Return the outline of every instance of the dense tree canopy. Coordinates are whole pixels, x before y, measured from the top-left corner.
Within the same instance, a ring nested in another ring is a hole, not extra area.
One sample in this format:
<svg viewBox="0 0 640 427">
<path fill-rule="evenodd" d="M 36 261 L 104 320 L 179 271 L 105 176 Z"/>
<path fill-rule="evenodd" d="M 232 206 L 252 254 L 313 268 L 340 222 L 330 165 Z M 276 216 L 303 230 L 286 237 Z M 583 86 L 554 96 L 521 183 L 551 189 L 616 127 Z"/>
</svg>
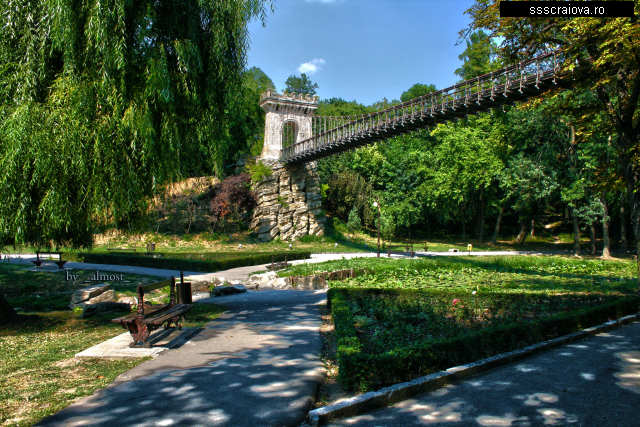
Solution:
<svg viewBox="0 0 640 427">
<path fill-rule="evenodd" d="M 3 202 L 0 208 L 0 236 L 3 243 L 66 243 L 76 246 L 91 245 L 92 226 L 101 221 L 117 221 L 122 227 L 132 223 L 145 211 L 148 199 L 167 181 L 180 177 L 221 171 L 228 144 L 228 112 L 237 109 L 248 44 L 247 23 L 255 17 L 263 19 L 269 0 L 195 1 L 191 0 L 147 1 L 106 0 L 98 3 L 86 0 L 36 0 L 1 3 L 0 34 L 0 181 Z"/>
<path fill-rule="evenodd" d="M 632 222 L 637 244 L 637 249 L 640 253 L 640 160 L 637 155 L 640 150 L 640 111 L 638 107 L 640 99 L 640 24 L 638 17 L 640 10 L 640 0 L 634 0 L 635 14 L 631 17 L 609 18 L 503 18 L 499 16 L 499 0 L 477 0 L 467 12 L 472 18 L 472 29 L 489 29 L 489 37 L 503 37 L 499 52 L 504 61 L 511 63 L 524 58 L 529 58 L 549 49 L 562 49 L 564 59 L 561 66 L 564 71 L 571 72 L 576 83 L 573 90 L 577 98 L 585 91 L 593 95 L 591 108 L 585 108 L 577 102 L 567 103 L 561 108 L 577 122 L 589 122 L 594 116 L 594 111 L 603 115 L 602 127 L 616 136 L 612 140 L 623 174 L 632 214 Z"/>
<path fill-rule="evenodd" d="M 428 85 L 417 83 L 406 91 L 402 93 L 400 100 L 404 102 L 414 99 L 426 94 L 437 91 L 436 87 L 432 84 Z"/>
<path fill-rule="evenodd" d="M 259 68 L 244 69 L 247 38 L 246 21 L 264 13 L 267 1 L 190 2 L 186 1 L 129 3 L 110 0 L 99 9 L 86 2 L 44 1 L 0 6 L 3 12 L 0 84 L 0 178 L 6 202 L 0 207 L 0 232 L 3 242 L 90 244 L 92 225 L 109 222 L 127 227 L 143 215 L 150 197 L 169 181 L 181 177 L 223 172 L 223 166 L 262 149 L 265 112 L 259 107 L 260 94 L 274 84 Z M 566 56 L 563 66 L 579 83 L 570 90 L 557 90 L 535 100 L 395 138 L 317 162 L 328 214 L 346 222 L 359 218 L 364 227 L 376 227 L 377 212 L 372 200 L 380 201 L 382 237 L 407 236 L 411 227 L 423 236 L 473 237 L 479 241 L 493 231 L 492 242 L 511 235 L 520 243 L 551 226 L 570 230 L 578 238 L 581 229 L 589 231 L 595 246 L 596 224 L 606 233 L 610 221 L 619 223 L 621 248 L 625 246 L 625 216 L 615 214 L 631 203 L 634 231 L 640 231 L 637 189 L 640 185 L 638 96 L 639 32 L 636 19 L 496 19 L 497 2 L 478 0 L 470 10 L 473 21 L 456 75 L 466 80 L 551 48 L 563 47 Z M 416 83 L 394 100 L 385 98 L 368 106 L 336 97 L 319 101 L 318 116 L 356 116 L 382 110 L 436 90 L 435 85 Z M 285 91 L 313 95 L 319 87 L 305 75 L 289 77 Z"/>
<path fill-rule="evenodd" d="M 324 99 L 319 102 L 317 113 L 318 116 L 344 116 L 359 115 L 368 113 L 369 109 L 363 105 L 358 103 L 355 101 L 348 102 L 341 98 L 333 98 L 329 99 Z"/>
<path fill-rule="evenodd" d="M 253 67 L 243 73 L 243 86 L 242 90 L 244 97 L 238 100 L 233 109 L 227 111 L 227 120 L 230 128 L 225 159 L 225 164 L 234 163 L 239 159 L 248 155 L 259 156 L 262 150 L 264 137 L 265 117 L 265 112 L 260 106 L 260 95 L 269 89 L 275 89 L 275 86 L 270 78 L 258 67 Z"/>
<path fill-rule="evenodd" d="M 621 170 L 615 160 L 615 141 L 604 110 L 597 99 L 597 91 L 579 84 L 574 90 L 557 91 L 553 97 L 544 97 L 500 111 L 484 113 L 428 131 L 420 131 L 319 162 L 319 173 L 328 187 L 326 206 L 329 212 L 346 220 L 351 205 L 358 208 L 366 226 L 376 225 L 368 201 L 380 198 L 383 216 L 395 226 L 398 233 L 407 236 L 410 225 L 419 228 L 428 236 L 432 228 L 441 235 L 451 233 L 464 238 L 473 234 L 466 231 L 475 225 L 474 237 L 481 242 L 486 231 L 485 217 L 496 219 L 492 241 L 495 243 L 506 220 L 509 230 L 520 243 L 543 230 L 542 224 L 572 224 L 577 243 L 581 227 L 590 230 L 593 251 L 595 243 L 595 225 L 601 223 L 604 230 L 609 222 L 610 203 L 623 210 L 627 199 L 619 197 Z M 464 63 L 457 73 L 464 78 L 471 78 L 501 67 L 497 48 L 487 32 L 477 31 L 471 35 L 465 51 L 460 57 Z M 319 115 L 349 115 L 372 111 L 397 102 L 384 100 L 369 106 L 338 100 L 322 101 Z M 402 94 L 402 100 L 419 96 L 430 86 L 417 84 Z M 621 216 L 619 224 L 624 228 L 625 218 Z"/>
<path fill-rule="evenodd" d="M 637 99 L 640 88 L 635 82 L 638 75 L 637 37 L 626 46 L 616 45 L 637 34 L 636 19 L 497 19 L 497 1 L 478 1 L 470 11 L 475 23 L 465 34 L 467 45 L 460 57 L 462 65 L 455 73 L 463 79 L 470 79 L 552 48 L 563 47 L 565 52 L 562 65 L 566 71 L 573 69 L 571 89 L 561 88 L 526 103 L 474 116 L 429 130 L 420 131 L 319 161 L 318 168 L 326 193 L 325 207 L 329 213 L 347 222 L 350 213 L 356 211 L 365 226 L 376 226 L 376 213 L 371 202 L 379 199 L 385 228 L 407 237 L 412 226 L 429 236 L 432 231 L 442 236 L 474 237 L 480 242 L 491 228 L 493 244 L 500 235 L 509 233 L 520 243 L 548 230 L 564 230 L 574 236 L 576 254 L 580 254 L 580 232 L 589 231 L 591 252 L 595 254 L 596 225 L 602 226 L 604 254 L 609 254 L 609 225 L 613 218 L 620 226 L 620 250 L 626 250 L 624 209 L 628 202 L 634 203 L 635 191 L 640 185 L 640 173 L 634 172 L 640 163 L 634 156 L 637 139 L 638 117 Z M 381 110 L 435 90 L 432 85 L 416 84 L 401 94 L 401 101 L 384 99 L 371 105 L 336 98 L 321 100 L 317 113 L 321 116 L 353 116 Z M 621 194 L 626 184 L 627 194 Z"/>
<path fill-rule="evenodd" d="M 455 74 L 461 77 L 463 81 L 468 80 L 500 68 L 501 65 L 497 57 L 497 45 L 484 31 L 480 30 L 473 33 L 466 42 L 467 46 L 465 50 L 458 58 L 464 62 L 461 68 L 456 69 Z"/>
</svg>

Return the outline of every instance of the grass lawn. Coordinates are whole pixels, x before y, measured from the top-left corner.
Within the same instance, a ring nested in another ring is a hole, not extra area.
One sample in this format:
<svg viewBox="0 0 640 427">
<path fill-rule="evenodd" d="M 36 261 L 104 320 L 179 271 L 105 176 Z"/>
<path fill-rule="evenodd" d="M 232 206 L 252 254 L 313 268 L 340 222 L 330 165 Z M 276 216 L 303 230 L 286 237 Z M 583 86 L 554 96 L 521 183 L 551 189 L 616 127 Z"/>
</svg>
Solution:
<svg viewBox="0 0 640 427">
<path fill-rule="evenodd" d="M 107 385 L 117 376 L 147 359 L 75 359 L 74 354 L 126 331 L 121 326 L 111 323 L 110 319 L 122 313 L 107 313 L 87 319 L 79 319 L 79 313 L 69 311 L 70 291 L 87 285 L 80 283 L 73 284 L 63 280 L 65 273 L 30 272 L 17 265 L 0 264 L 0 291 L 6 294 L 10 304 L 19 303 L 23 306 L 17 321 L 9 324 L 0 325 L 0 349 L 2 356 L 0 371 L 0 425 L 30 425 Z M 200 327 L 212 320 L 226 309 L 210 304 L 196 304 L 183 325 L 187 327 Z M 134 290 L 137 283 L 146 283 L 160 280 L 156 278 L 130 275 L 131 284 L 112 285 L 120 293 L 128 294 Z M 166 291 L 158 293 L 155 298 L 166 299 Z M 78 274 L 81 270 L 74 270 L 72 274 Z M 43 311 L 28 311 L 29 308 Z"/>
<path fill-rule="evenodd" d="M 329 282 L 332 314 L 335 330 L 334 352 L 325 356 L 327 366 L 338 366 L 339 377 L 344 387 L 364 391 L 416 377 L 524 346 L 606 321 L 619 315 L 621 311 L 638 310 L 636 266 L 632 260 L 579 259 L 555 256 L 515 256 L 511 257 L 438 257 L 399 260 L 378 258 L 342 260 L 294 266 L 280 275 L 307 275 L 316 272 L 351 268 L 364 270 L 364 274 L 356 278 Z"/>
<path fill-rule="evenodd" d="M 0 327 L 0 345 L 3 355 L 3 362 L 0 366 L 0 399 L 3 403 L 0 407 L 0 425 L 31 425 L 39 420 L 60 410 L 80 398 L 88 395 L 112 382 L 115 377 L 147 359 L 124 359 L 120 360 L 96 359 L 75 359 L 74 354 L 124 332 L 118 325 L 110 324 L 109 319 L 102 316 L 89 319 L 79 319 L 77 314 L 70 311 L 45 313 L 21 314 L 17 322 Z"/>
<path fill-rule="evenodd" d="M 63 310 L 68 309 L 73 292 L 91 285 L 99 283 L 109 283 L 116 294 L 116 298 L 123 296 L 135 296 L 137 284 L 147 284 L 157 282 L 164 279 L 157 277 L 123 273 L 123 281 L 91 281 L 91 276 L 95 274 L 95 270 L 47 271 L 35 271 L 29 270 L 34 266 L 29 262 L 22 264 L 0 263 L 0 291 L 14 308 L 24 310 L 36 310 L 40 311 Z M 68 275 L 78 276 L 75 281 L 67 279 Z"/>
</svg>

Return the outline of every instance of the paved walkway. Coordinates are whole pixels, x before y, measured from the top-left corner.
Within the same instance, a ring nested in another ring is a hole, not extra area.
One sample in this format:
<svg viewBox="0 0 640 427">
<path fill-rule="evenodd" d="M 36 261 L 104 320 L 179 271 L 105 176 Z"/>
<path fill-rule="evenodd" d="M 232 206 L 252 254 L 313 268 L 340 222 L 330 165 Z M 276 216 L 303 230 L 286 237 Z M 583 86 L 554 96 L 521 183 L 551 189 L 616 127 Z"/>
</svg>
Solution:
<svg viewBox="0 0 640 427">
<path fill-rule="evenodd" d="M 297 426 L 302 423 L 315 399 L 317 386 L 322 376 L 319 304 L 326 300 L 326 291 L 263 291 L 239 294 L 200 301 L 218 303 L 232 308 L 179 348 L 168 350 L 155 359 L 143 363 L 119 376 L 114 383 L 37 424 L 41 426 L 76 426 L 81 425 L 102 426 L 201 426 L 278 427 Z"/>
<path fill-rule="evenodd" d="M 416 426 L 541 426 L 545 425 L 587 427 L 640 427 L 640 321 L 618 329 L 548 351 L 520 362 L 505 366 L 399 403 L 358 416 L 331 423 L 325 426 L 375 427 Z"/>
<path fill-rule="evenodd" d="M 135 274 L 162 277 L 180 277 L 180 271 L 164 269 L 130 266 L 69 262 L 65 263 L 66 268 Z M 183 272 L 186 280 L 211 282 L 215 277 L 223 277 L 228 280 L 246 280 L 251 273 L 264 272 L 269 263 L 251 266 L 240 267 L 218 272 L 210 273 L 187 271 Z M 343 253 L 312 254 L 311 259 L 291 261 L 291 264 L 326 262 L 330 260 L 347 259 L 363 257 L 376 257 L 377 253 L 367 252 Z M 536 251 L 491 251 L 483 252 L 477 251 L 470 254 L 476 256 L 540 255 L 544 253 Z M 448 256 L 466 256 L 469 252 L 442 252 L 419 251 L 415 252 L 417 257 Z M 20 263 L 24 264 L 36 259 L 35 254 L 9 254 L 11 263 Z M 396 259 L 403 258 L 409 258 L 408 254 L 394 254 L 390 257 Z M 57 271 L 57 266 L 49 265 L 47 271 Z M 387 258 L 386 253 L 381 253 L 381 257 Z"/>
</svg>

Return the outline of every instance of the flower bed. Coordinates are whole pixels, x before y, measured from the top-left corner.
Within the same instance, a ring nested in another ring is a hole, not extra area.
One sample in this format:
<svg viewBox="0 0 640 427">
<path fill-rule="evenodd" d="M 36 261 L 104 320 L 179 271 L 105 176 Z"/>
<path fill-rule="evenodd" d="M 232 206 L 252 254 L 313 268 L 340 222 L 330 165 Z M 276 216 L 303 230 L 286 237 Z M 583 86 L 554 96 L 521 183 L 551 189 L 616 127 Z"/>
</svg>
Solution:
<svg viewBox="0 0 640 427">
<path fill-rule="evenodd" d="M 309 263 L 292 266 L 285 271 L 279 273 L 280 277 L 289 276 L 307 276 L 321 274 L 326 271 L 353 269 L 359 273 L 354 277 L 335 285 L 341 287 L 349 287 L 397 289 L 435 289 L 454 291 L 497 289 L 506 292 L 548 293 L 549 289 L 556 292 L 619 293 L 637 292 L 637 267 L 632 260 L 616 261 L 571 259 L 555 256 L 475 256 L 473 257 L 432 257 L 416 259 L 359 258 L 338 260 L 315 264 Z"/>
</svg>

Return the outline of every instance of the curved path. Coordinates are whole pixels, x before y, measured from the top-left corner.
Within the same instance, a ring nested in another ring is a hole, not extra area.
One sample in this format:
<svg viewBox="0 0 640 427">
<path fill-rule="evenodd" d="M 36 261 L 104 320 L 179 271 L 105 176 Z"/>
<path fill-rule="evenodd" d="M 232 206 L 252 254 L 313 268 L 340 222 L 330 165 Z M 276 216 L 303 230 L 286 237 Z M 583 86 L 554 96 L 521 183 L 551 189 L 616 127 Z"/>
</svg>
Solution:
<svg viewBox="0 0 640 427">
<path fill-rule="evenodd" d="M 74 262 L 67 262 L 64 267 L 71 268 L 145 275 L 163 277 L 179 277 L 181 271 L 175 270 L 130 266 L 97 264 Z M 184 271 L 185 279 L 192 281 L 206 281 L 210 282 L 217 277 L 223 277 L 228 280 L 245 280 L 253 273 L 263 271 L 270 264 L 261 264 L 252 266 L 242 267 L 211 273 Z M 291 264 L 323 262 L 345 258 L 376 257 L 376 252 L 357 252 L 353 253 L 332 253 L 312 254 L 311 259 L 291 261 Z M 569 254 L 570 251 L 549 252 L 531 251 L 473 251 L 471 256 L 499 256 L 557 254 Z M 415 251 L 416 257 L 449 256 L 468 256 L 468 252 L 443 252 Z M 8 254 L 10 263 L 20 263 L 24 264 L 36 259 L 35 254 Z M 407 253 L 395 253 L 390 258 L 410 258 Z M 51 264 L 42 270 L 57 271 L 57 266 Z M 386 253 L 381 253 L 381 257 L 387 258 Z"/>
<path fill-rule="evenodd" d="M 104 427 L 109 426 L 207 426 L 277 427 L 296 426 L 303 421 L 315 400 L 317 386 L 322 378 L 320 323 L 319 306 L 326 298 L 326 291 L 261 291 L 201 300 L 224 305 L 231 308 L 180 347 L 168 350 L 155 359 L 143 363 L 121 375 L 109 386 L 36 424 L 40 426 L 66 426 L 87 425 Z"/>
</svg>

